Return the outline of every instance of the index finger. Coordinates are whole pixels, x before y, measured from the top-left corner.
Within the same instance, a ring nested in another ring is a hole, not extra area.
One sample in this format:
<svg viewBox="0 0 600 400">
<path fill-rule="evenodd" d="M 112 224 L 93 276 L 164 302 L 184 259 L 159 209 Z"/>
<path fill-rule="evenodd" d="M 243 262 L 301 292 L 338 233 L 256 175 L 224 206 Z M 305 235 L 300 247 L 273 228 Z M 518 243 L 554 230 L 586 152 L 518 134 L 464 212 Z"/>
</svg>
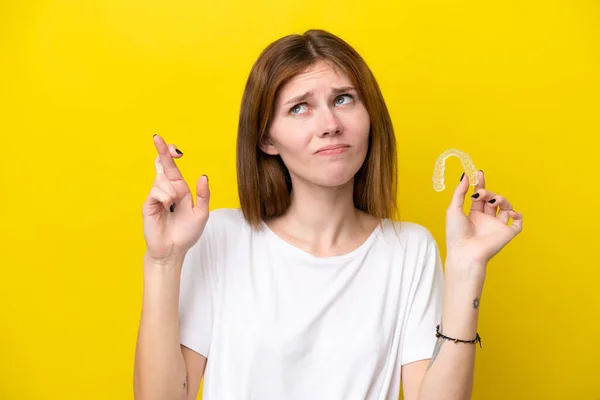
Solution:
<svg viewBox="0 0 600 400">
<path fill-rule="evenodd" d="M 183 176 L 176 165 L 170 153 L 168 146 L 160 135 L 156 134 L 153 137 L 154 144 L 159 154 L 160 162 L 164 170 L 165 175 L 170 181 L 183 180 Z"/>
</svg>

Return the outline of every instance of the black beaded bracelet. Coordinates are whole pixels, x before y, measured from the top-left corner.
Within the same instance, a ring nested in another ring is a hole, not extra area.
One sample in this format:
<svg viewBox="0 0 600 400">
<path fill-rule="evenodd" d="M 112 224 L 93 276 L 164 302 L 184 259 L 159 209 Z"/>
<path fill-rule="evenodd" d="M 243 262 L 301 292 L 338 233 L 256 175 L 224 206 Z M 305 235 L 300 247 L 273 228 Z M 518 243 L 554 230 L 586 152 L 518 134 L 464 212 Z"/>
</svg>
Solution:
<svg viewBox="0 0 600 400">
<path fill-rule="evenodd" d="M 476 337 L 476 338 L 472 340 L 463 340 L 455 338 L 452 338 L 444 335 L 439 332 L 440 328 L 440 325 L 437 325 L 436 330 L 436 336 L 437 338 L 441 338 L 452 341 L 455 343 L 461 342 L 462 343 L 474 343 L 472 344 L 479 343 L 481 348 L 482 347 L 481 340 L 481 338 L 477 332 Z"/>
</svg>

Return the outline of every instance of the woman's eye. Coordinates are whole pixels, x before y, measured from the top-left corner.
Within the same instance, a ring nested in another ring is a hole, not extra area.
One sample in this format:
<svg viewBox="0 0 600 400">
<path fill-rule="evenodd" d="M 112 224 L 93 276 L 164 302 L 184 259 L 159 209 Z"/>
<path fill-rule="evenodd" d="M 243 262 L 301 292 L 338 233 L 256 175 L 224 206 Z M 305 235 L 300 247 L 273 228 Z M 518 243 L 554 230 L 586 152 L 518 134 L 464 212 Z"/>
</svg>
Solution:
<svg viewBox="0 0 600 400">
<path fill-rule="evenodd" d="M 335 100 L 336 105 L 341 105 L 346 104 L 352 100 L 353 99 L 351 95 L 347 94 L 345 94 L 337 97 Z"/>
<path fill-rule="evenodd" d="M 290 109 L 290 112 L 293 114 L 300 114 L 306 107 L 306 105 L 304 104 L 299 104 L 294 106 Z"/>
</svg>

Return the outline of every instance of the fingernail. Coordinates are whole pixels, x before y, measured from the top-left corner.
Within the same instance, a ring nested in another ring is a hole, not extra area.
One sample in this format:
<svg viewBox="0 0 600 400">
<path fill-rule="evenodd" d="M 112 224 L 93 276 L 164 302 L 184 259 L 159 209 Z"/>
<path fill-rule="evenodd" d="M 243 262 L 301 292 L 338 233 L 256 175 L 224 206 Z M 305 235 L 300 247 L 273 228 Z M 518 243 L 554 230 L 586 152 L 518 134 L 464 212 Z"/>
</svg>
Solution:
<svg viewBox="0 0 600 400">
<path fill-rule="evenodd" d="M 178 155 L 183 155 L 183 151 L 182 153 L 179 149 L 175 149 L 176 153 L 180 154 Z"/>
<path fill-rule="evenodd" d="M 482 172 L 483 175 L 484 171 L 483 170 L 479 170 L 481 172 Z"/>
<path fill-rule="evenodd" d="M 480 195 L 479 193 L 476 193 L 471 196 L 473 199 L 477 199 Z"/>
<path fill-rule="evenodd" d="M 488 202 L 491 204 L 495 203 L 496 201 L 496 199 L 492 199 Z"/>
<path fill-rule="evenodd" d="M 463 174 L 461 176 L 460 181 L 462 181 L 464 177 L 465 173 L 464 171 Z"/>
<path fill-rule="evenodd" d="M 205 174 L 202 175 L 205 176 L 208 182 L 208 176 Z"/>
<path fill-rule="evenodd" d="M 175 204 L 172 204 L 170 207 L 170 212 L 174 212 Z"/>
<path fill-rule="evenodd" d="M 157 134 L 154 134 L 153 137 L 157 136 Z"/>
</svg>

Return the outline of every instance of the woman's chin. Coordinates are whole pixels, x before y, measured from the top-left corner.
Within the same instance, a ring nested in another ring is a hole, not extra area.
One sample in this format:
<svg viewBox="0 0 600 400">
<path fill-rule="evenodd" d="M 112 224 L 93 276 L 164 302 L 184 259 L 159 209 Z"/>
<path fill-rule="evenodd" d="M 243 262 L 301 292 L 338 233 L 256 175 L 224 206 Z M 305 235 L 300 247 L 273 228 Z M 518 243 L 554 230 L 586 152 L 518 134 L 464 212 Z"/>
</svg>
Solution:
<svg viewBox="0 0 600 400">
<path fill-rule="evenodd" d="M 316 180 L 315 178 L 315 183 L 321 186 L 334 188 L 339 187 L 353 183 L 353 179 L 355 175 L 355 171 L 340 171 L 327 173 L 325 170 Z"/>
</svg>

